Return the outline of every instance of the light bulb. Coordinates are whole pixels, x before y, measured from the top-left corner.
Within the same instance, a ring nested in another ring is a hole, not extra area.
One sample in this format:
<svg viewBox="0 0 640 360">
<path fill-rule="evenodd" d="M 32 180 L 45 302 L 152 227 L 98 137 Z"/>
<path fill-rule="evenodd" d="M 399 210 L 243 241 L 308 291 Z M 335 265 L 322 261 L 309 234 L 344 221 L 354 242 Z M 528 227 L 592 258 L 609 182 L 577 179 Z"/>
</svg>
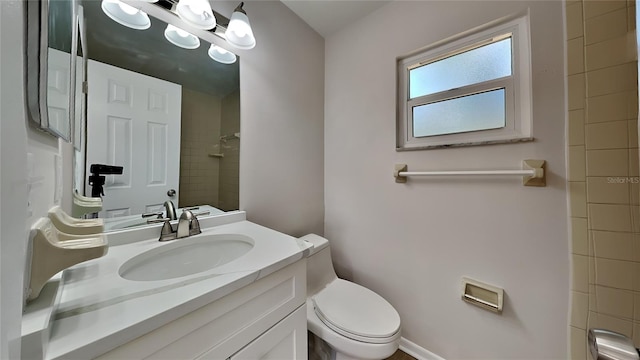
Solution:
<svg viewBox="0 0 640 360">
<path fill-rule="evenodd" d="M 235 47 L 245 50 L 252 49 L 256 44 L 256 39 L 253 35 L 253 30 L 251 30 L 251 25 L 249 25 L 249 19 L 246 14 L 239 10 L 235 10 L 231 16 L 227 30 L 227 42 Z"/>
<path fill-rule="evenodd" d="M 231 16 L 228 28 L 227 27 L 226 39 L 228 43 L 237 48 L 246 50 L 251 49 L 257 44 L 247 16 L 245 11 L 242 9 L 243 3 L 241 3 L 234 11 Z"/>
<path fill-rule="evenodd" d="M 184 38 L 189 36 L 190 34 L 187 32 L 179 28 L 176 28 L 176 32 L 179 36 Z"/>
<path fill-rule="evenodd" d="M 233 30 L 234 34 L 239 37 L 245 37 L 247 34 L 249 29 L 246 23 L 238 23 L 236 27 Z"/>
<path fill-rule="evenodd" d="M 189 9 L 195 14 L 199 15 L 203 20 L 206 19 L 207 15 L 207 10 L 204 6 L 203 7 L 201 2 L 197 2 L 195 3 L 189 4 Z"/>
<path fill-rule="evenodd" d="M 142 30 L 148 29 L 151 25 L 151 21 L 146 13 L 134 7 L 122 2 L 119 0 L 102 0 L 101 7 L 104 13 L 110 18 L 120 24 L 133 29 Z"/>
<path fill-rule="evenodd" d="M 199 47 L 200 43 L 199 38 L 182 29 L 181 29 L 170 24 L 168 24 L 165 30 L 164 35 L 167 40 L 173 44 L 180 47 L 187 49 L 195 49 Z"/>
<path fill-rule="evenodd" d="M 202 15 L 202 14 L 206 12 L 207 9 L 203 6 L 202 2 L 195 2 L 188 5 L 188 6 L 193 13 Z"/>
<path fill-rule="evenodd" d="M 215 17 L 209 3 L 209 0 L 180 0 L 176 6 L 176 11 L 179 17 L 190 25 L 200 29 L 204 29 L 206 30 L 213 29 L 216 25 Z"/>
<path fill-rule="evenodd" d="M 212 43 L 208 51 L 208 55 L 213 59 L 218 62 L 225 64 L 231 64 L 237 61 L 236 55 L 231 52 L 227 51 L 227 50 L 213 44 Z"/>
<path fill-rule="evenodd" d="M 127 14 L 129 15 L 133 15 L 137 13 L 139 10 L 131 6 L 120 1 L 118 1 L 118 4 L 121 10 Z"/>
</svg>

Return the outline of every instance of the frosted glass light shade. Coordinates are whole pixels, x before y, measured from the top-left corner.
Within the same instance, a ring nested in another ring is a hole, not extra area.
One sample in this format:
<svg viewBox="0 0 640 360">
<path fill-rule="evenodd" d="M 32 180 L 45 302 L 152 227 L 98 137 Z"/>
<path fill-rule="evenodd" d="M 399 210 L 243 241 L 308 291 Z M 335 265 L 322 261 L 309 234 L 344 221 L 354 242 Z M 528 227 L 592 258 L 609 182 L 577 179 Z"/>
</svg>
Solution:
<svg viewBox="0 0 640 360">
<path fill-rule="evenodd" d="M 168 41 L 177 46 L 187 49 L 195 49 L 200 46 L 200 42 L 199 38 L 189 33 L 170 24 L 168 24 L 164 32 L 164 36 Z"/>
<path fill-rule="evenodd" d="M 246 50 L 254 48 L 256 44 L 256 41 L 251 28 L 247 15 L 240 10 L 236 9 L 231 16 L 230 22 L 225 34 L 228 43 L 240 49 Z"/>
<path fill-rule="evenodd" d="M 149 28 L 151 24 L 149 17 L 146 13 L 122 2 L 118 0 L 102 0 L 101 7 L 104 13 L 110 18 L 120 24 L 127 27 L 138 30 L 144 30 Z"/>
<path fill-rule="evenodd" d="M 180 18 L 192 26 L 201 29 L 208 30 L 214 28 L 216 25 L 216 20 L 208 0 L 180 0 L 176 8 L 176 11 Z"/>
<path fill-rule="evenodd" d="M 221 63 L 226 64 L 232 64 L 237 60 L 236 55 L 216 45 L 212 44 L 208 51 L 208 55 L 214 60 Z"/>
</svg>

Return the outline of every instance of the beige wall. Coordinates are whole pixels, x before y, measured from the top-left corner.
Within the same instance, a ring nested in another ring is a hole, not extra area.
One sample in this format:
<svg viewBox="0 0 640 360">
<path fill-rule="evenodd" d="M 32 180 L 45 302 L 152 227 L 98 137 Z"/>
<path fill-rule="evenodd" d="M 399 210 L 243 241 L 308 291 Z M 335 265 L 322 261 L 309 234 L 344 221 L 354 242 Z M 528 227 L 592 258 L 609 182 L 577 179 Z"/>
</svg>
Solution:
<svg viewBox="0 0 640 360">
<path fill-rule="evenodd" d="M 183 87 L 182 92 L 181 148 L 180 159 L 180 179 L 179 206 L 183 207 L 206 204 L 217 207 L 219 200 L 218 195 L 219 183 L 220 159 L 208 155 L 219 153 L 218 142 L 220 135 L 221 113 L 222 106 L 221 99 L 215 96 L 194 91 Z"/>
<path fill-rule="evenodd" d="M 330 241 L 338 274 L 370 288 L 385 297 L 401 313 L 403 337 L 447 359 L 510 359 L 521 358 L 536 359 L 567 358 L 567 333 L 570 276 L 565 156 L 565 86 L 563 22 L 563 4 L 559 1 L 394 1 L 326 39 L 325 64 L 325 235 Z M 396 89 L 396 58 L 425 46 L 503 17 L 529 11 L 531 30 L 533 133 L 536 141 L 527 143 L 399 152 L 395 151 Z M 520 168 L 522 159 L 546 159 L 548 173 L 547 186 L 542 188 L 524 187 L 520 178 L 410 178 L 407 184 L 396 184 L 392 175 L 395 163 L 407 163 L 410 171 Z M 500 316 L 461 301 L 460 284 L 463 275 L 502 287 L 506 293 L 505 310 Z"/>
<path fill-rule="evenodd" d="M 279 1 L 260 1 L 245 1 L 244 8 L 249 15 L 257 43 L 254 49 L 237 52 L 240 58 L 240 102 L 242 135 L 240 157 L 240 209 L 247 211 L 248 220 L 294 236 L 301 236 L 311 232 L 322 234 L 324 223 L 324 158 L 323 154 L 324 142 L 323 130 L 324 108 L 324 39 Z M 222 14 L 230 14 L 238 2 L 234 1 L 222 4 L 216 0 L 211 6 L 229 6 Z"/>
<path fill-rule="evenodd" d="M 571 357 L 575 359 L 590 359 L 586 344 L 586 329 L 600 327 L 620 332 L 633 338 L 636 346 L 640 346 L 640 228 L 637 119 L 638 111 L 637 72 L 635 33 L 635 2 L 614 1 L 566 1 L 569 130 L 568 135 L 570 207 L 572 235 L 572 258 L 573 270 L 570 327 Z"/>
<path fill-rule="evenodd" d="M 222 98 L 188 89 L 183 88 L 180 168 L 180 189 L 179 206 L 183 207 L 207 204 L 225 211 L 237 210 L 239 205 L 239 155 L 240 139 L 236 137 L 230 138 L 229 136 L 240 132 L 240 92 L 236 91 Z M 221 140 L 221 136 L 226 136 L 228 140 Z"/>
<path fill-rule="evenodd" d="M 218 207 L 224 211 L 235 210 L 239 209 L 239 174 L 240 146 L 241 138 L 234 135 L 240 132 L 240 92 L 236 91 L 222 98 L 222 109 L 221 136 L 225 136 L 226 140 L 221 140 L 220 143 L 221 152 L 225 155 L 220 160 L 219 189 L 219 200 Z"/>
</svg>

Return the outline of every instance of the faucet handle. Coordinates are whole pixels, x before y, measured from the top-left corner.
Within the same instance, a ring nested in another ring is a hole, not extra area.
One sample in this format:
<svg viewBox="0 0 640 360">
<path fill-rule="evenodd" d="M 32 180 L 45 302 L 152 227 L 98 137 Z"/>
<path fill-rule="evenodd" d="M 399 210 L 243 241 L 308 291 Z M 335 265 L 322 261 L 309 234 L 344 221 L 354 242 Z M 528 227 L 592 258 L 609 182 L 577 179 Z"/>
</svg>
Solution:
<svg viewBox="0 0 640 360">
<path fill-rule="evenodd" d="M 196 235 L 201 233 L 202 232 L 200 226 L 199 221 L 196 216 L 195 213 L 189 228 L 189 235 Z"/>
<path fill-rule="evenodd" d="M 179 220 L 185 220 L 190 221 L 192 220 L 194 216 L 192 212 L 190 210 L 184 209 L 179 218 Z"/>
<path fill-rule="evenodd" d="M 201 232 L 199 221 L 194 213 L 189 210 L 184 210 L 181 215 L 179 221 L 179 229 L 180 225 L 184 221 L 188 223 L 188 236 L 181 231 L 177 231 L 179 232 L 178 237 L 190 236 L 200 234 Z"/>
<path fill-rule="evenodd" d="M 151 224 L 163 222 L 169 221 L 172 219 L 160 217 L 158 218 L 149 219 L 145 222 L 147 222 L 147 224 Z"/>
<path fill-rule="evenodd" d="M 144 213 L 141 215 L 143 219 L 144 218 L 156 216 L 158 218 L 162 218 L 163 212 L 151 212 L 147 213 Z"/>
<path fill-rule="evenodd" d="M 184 210 L 181 215 L 179 219 L 176 234 L 176 238 L 181 238 L 201 233 L 199 223 L 196 217 L 192 212 L 188 210 Z"/>
<path fill-rule="evenodd" d="M 174 231 L 169 219 L 168 220 L 167 218 L 162 227 L 160 236 L 159 241 L 165 241 L 174 240 L 176 237 L 176 232 Z"/>
</svg>

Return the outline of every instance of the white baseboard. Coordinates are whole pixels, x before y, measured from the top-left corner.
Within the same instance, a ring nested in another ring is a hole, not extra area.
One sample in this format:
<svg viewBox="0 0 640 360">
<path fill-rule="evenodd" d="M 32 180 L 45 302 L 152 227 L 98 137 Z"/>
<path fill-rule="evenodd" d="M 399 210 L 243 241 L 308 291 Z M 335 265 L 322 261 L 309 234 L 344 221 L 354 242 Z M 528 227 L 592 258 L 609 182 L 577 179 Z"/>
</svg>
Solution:
<svg viewBox="0 0 640 360">
<path fill-rule="evenodd" d="M 414 357 L 419 360 L 445 360 L 445 359 L 436 354 L 429 351 L 410 341 L 403 337 L 402 337 L 400 341 L 399 348 L 404 352 Z"/>
</svg>

